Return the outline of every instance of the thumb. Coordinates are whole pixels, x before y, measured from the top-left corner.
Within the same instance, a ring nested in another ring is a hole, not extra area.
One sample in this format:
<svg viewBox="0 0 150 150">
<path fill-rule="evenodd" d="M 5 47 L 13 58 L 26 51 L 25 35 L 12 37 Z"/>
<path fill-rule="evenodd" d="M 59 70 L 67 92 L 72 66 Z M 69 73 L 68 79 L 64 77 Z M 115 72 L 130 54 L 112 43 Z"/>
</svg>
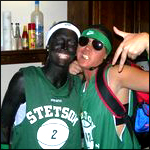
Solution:
<svg viewBox="0 0 150 150">
<path fill-rule="evenodd" d="M 126 36 L 127 36 L 128 33 L 126 32 L 124 32 L 118 29 L 117 27 L 113 26 L 113 29 L 116 34 L 124 38 Z"/>
</svg>

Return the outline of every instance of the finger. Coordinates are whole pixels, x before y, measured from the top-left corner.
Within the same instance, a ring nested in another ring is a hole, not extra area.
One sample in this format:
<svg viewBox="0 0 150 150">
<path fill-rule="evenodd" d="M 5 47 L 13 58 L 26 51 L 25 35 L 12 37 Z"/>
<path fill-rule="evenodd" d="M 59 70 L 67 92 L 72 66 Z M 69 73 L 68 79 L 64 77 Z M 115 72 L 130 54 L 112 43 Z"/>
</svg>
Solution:
<svg viewBox="0 0 150 150">
<path fill-rule="evenodd" d="M 113 58 L 112 65 L 115 65 L 119 57 L 123 50 L 123 43 L 121 43 L 117 49 Z"/>
<path fill-rule="evenodd" d="M 78 65 L 74 65 L 73 72 L 77 74 L 82 72 L 82 68 Z"/>
<path fill-rule="evenodd" d="M 128 54 L 128 57 L 133 60 L 137 58 L 138 55 Z"/>
<path fill-rule="evenodd" d="M 119 64 L 119 68 L 118 72 L 121 72 L 123 69 L 123 67 L 125 63 L 127 56 L 127 50 L 123 49 L 123 51 L 121 55 L 120 63 Z"/>
<path fill-rule="evenodd" d="M 70 71 L 71 74 L 76 75 L 79 73 L 80 73 L 80 71 L 76 69 L 74 69 Z"/>
<path fill-rule="evenodd" d="M 76 64 L 74 65 L 78 64 L 77 60 L 75 60 L 71 63 L 74 64 Z"/>
<path fill-rule="evenodd" d="M 76 65 L 76 69 L 78 73 L 82 72 L 82 71 L 81 67 L 77 66 Z"/>
<path fill-rule="evenodd" d="M 114 25 L 113 29 L 116 34 L 124 38 L 126 36 L 130 33 L 126 32 L 120 30 L 116 27 Z"/>
</svg>

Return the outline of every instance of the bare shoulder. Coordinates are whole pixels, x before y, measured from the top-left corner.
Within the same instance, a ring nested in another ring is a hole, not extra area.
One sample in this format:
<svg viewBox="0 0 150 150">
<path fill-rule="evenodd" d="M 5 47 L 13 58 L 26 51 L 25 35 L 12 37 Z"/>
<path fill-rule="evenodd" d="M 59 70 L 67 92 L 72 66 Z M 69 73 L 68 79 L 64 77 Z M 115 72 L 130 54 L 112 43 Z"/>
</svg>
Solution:
<svg viewBox="0 0 150 150">
<path fill-rule="evenodd" d="M 114 65 L 116 66 L 112 66 L 110 69 L 111 75 L 113 75 L 113 74 L 118 77 L 121 77 L 125 75 L 134 75 L 132 76 L 137 75 L 138 72 L 139 76 L 141 74 L 148 73 L 148 72 L 141 69 L 140 68 L 128 65 L 124 65 L 123 70 L 120 72 L 118 72 L 119 65 Z"/>
<path fill-rule="evenodd" d="M 15 73 L 12 78 L 10 82 L 10 84 L 19 84 L 23 82 L 23 77 L 24 79 L 23 74 L 21 71 L 19 71 Z"/>
<path fill-rule="evenodd" d="M 149 71 L 145 71 L 139 68 L 127 65 L 124 65 L 124 67 L 122 71 L 123 72 L 118 72 L 118 67 L 120 66 L 116 65 L 112 67 L 111 66 L 109 73 L 109 79 L 111 83 L 112 86 L 114 84 L 116 87 L 121 88 L 126 88 L 136 90 L 149 91 Z"/>
<path fill-rule="evenodd" d="M 23 96 L 20 95 L 24 95 L 24 77 L 22 72 L 19 71 L 15 73 L 9 83 L 6 95 L 6 100 L 8 95 L 9 98 L 9 95 L 13 95 L 14 98 L 15 96 L 15 99 L 19 99 L 18 98 Z"/>
<path fill-rule="evenodd" d="M 125 81 L 128 82 L 132 81 L 131 82 L 133 81 L 131 80 L 137 80 L 135 81 L 142 80 L 144 79 L 142 78 L 147 79 L 149 76 L 149 71 L 145 71 L 139 68 L 132 66 L 128 65 L 124 65 L 124 67 L 122 71 L 120 72 L 118 72 L 119 65 L 114 65 L 116 66 L 112 66 L 110 69 L 109 74 L 110 81 L 111 79 L 113 83 L 116 82 L 117 82 L 121 83 Z"/>
</svg>

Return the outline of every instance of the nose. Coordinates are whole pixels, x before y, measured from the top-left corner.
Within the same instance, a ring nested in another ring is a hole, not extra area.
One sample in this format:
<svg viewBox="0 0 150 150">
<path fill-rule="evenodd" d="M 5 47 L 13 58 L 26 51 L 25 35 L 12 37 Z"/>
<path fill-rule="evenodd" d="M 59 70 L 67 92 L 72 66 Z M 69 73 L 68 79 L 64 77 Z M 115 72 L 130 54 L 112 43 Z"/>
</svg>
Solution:
<svg viewBox="0 0 150 150">
<path fill-rule="evenodd" d="M 67 50 L 68 48 L 68 42 L 64 40 L 64 41 L 62 45 L 62 49 Z"/>
<path fill-rule="evenodd" d="M 92 49 L 92 42 L 89 41 L 87 45 L 86 44 L 85 49 L 89 50 Z"/>
</svg>

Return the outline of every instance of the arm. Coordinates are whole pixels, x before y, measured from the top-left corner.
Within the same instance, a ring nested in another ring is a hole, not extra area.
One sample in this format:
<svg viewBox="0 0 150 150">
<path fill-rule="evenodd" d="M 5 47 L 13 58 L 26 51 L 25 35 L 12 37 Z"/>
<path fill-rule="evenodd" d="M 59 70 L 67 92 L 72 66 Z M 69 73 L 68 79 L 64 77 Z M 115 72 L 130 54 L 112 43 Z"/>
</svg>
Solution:
<svg viewBox="0 0 150 150">
<path fill-rule="evenodd" d="M 124 39 L 117 49 L 114 56 L 112 63 L 114 65 L 121 54 L 121 58 L 119 66 L 119 72 L 121 72 L 123 68 L 123 66 L 126 60 L 127 56 L 132 59 L 136 59 L 136 57 L 140 55 L 144 50 L 146 50 L 149 56 L 149 34 L 145 32 L 139 33 L 130 33 L 124 32 L 120 30 L 119 30 L 115 27 L 113 27 L 115 33 L 124 38 Z"/>
<path fill-rule="evenodd" d="M 1 113 L 1 144 L 9 144 L 10 142 L 10 137 L 11 129 L 13 125 L 15 118 L 16 113 L 20 105 L 20 104 L 25 102 L 25 94 L 23 82 L 23 74 L 21 72 L 17 72 L 13 77 L 10 82 L 7 90 L 2 104 Z"/>
<path fill-rule="evenodd" d="M 149 92 L 149 72 L 147 71 L 145 71 L 136 67 L 125 65 L 124 64 L 124 69 L 119 74 L 118 70 L 119 66 L 117 65 L 115 65 L 111 70 L 111 72 L 112 86 L 114 83 L 116 88 L 117 86 L 117 89 L 121 89 L 125 88 L 134 90 L 138 91 Z"/>
</svg>

